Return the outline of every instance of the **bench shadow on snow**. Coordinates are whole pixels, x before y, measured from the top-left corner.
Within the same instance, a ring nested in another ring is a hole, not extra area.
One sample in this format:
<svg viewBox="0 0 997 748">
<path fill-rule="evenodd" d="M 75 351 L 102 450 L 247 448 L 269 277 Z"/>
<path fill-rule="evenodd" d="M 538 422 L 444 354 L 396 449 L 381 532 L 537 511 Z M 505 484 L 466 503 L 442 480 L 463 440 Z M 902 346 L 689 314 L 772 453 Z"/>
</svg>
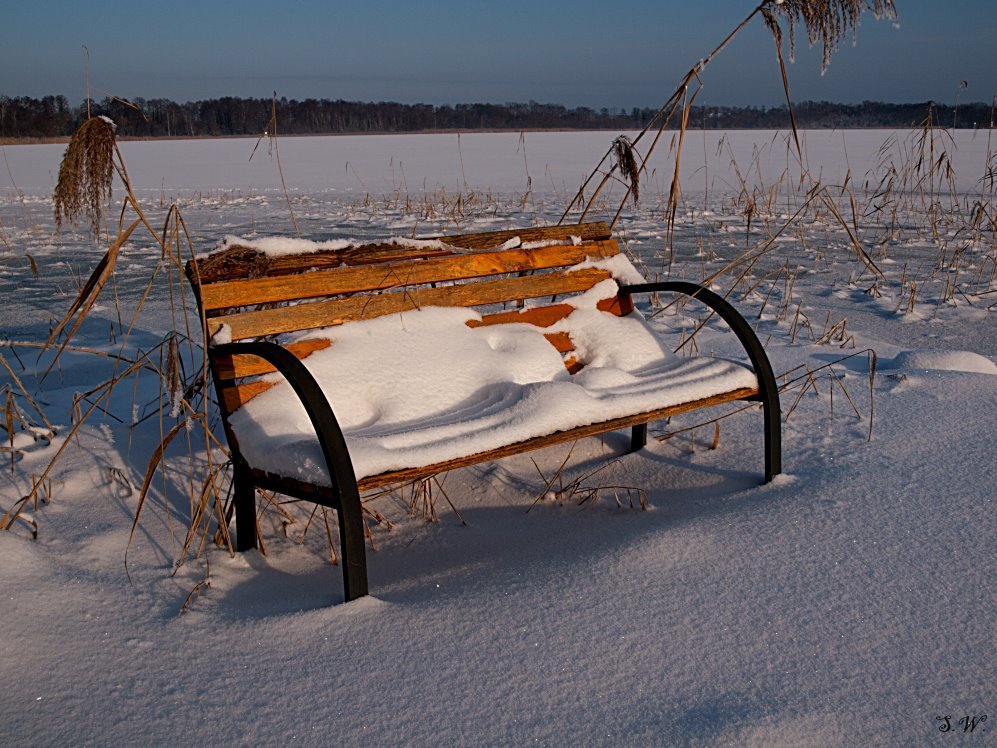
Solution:
<svg viewBox="0 0 997 748">
<path fill-rule="evenodd" d="M 689 460 L 689 454 L 657 445 L 628 456 L 629 433 L 619 432 L 588 440 L 590 452 L 570 461 L 566 478 L 584 475 L 619 457 L 610 474 L 591 480 L 592 484 L 641 486 L 648 498 L 649 512 L 630 507 L 622 494 L 619 508 L 610 491 L 586 502 L 545 500 L 530 504 L 544 486 L 527 455 L 466 468 L 447 482 L 447 490 L 467 524 L 462 526 L 441 497 L 437 499 L 440 522 L 428 524 L 410 518 L 387 533 L 375 533 L 378 550 L 367 552 L 371 596 L 384 603 L 423 606 L 436 596 L 515 593 L 517 579 L 557 588 L 564 573 L 583 575 L 599 564 L 612 563 L 636 545 L 649 542 L 667 545 L 670 534 L 683 526 L 737 512 L 773 498 L 769 493 L 753 491 L 762 485 L 761 470 L 745 470 Z M 271 539 L 269 559 L 254 551 L 240 555 L 234 563 L 247 566 L 227 575 L 233 585 L 216 584 L 211 594 L 221 615 L 238 619 L 270 617 L 340 606 L 343 602 L 341 568 L 323 563 L 303 549 L 295 562 L 285 560 L 285 540 Z M 505 506 L 474 506 L 474 493 L 519 497 Z M 370 609 L 363 599 L 337 609 L 342 613 Z M 761 450 L 746 444 L 744 458 L 762 457 Z M 565 456 L 563 451 L 554 455 L 555 468 Z"/>
</svg>

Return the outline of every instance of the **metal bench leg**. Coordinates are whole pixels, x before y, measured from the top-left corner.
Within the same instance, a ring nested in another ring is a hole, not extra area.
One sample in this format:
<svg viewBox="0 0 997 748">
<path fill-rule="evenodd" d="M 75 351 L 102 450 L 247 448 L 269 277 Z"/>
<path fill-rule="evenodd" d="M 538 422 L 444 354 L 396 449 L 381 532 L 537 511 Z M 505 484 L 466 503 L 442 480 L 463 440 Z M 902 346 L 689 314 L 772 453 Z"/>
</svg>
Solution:
<svg viewBox="0 0 997 748">
<path fill-rule="evenodd" d="M 364 526 L 361 507 L 358 493 L 353 491 L 343 491 L 340 498 L 341 505 L 337 512 L 339 524 L 343 579 L 345 601 L 349 601 L 368 595 L 368 588 Z"/>
<path fill-rule="evenodd" d="M 648 423 L 633 425 L 632 431 L 630 451 L 631 453 L 639 451 L 646 446 L 648 435 Z"/>
<path fill-rule="evenodd" d="M 233 499 L 235 508 L 236 528 L 237 533 L 236 542 L 236 550 L 241 552 L 257 548 L 256 504 L 255 499 L 255 487 L 248 469 L 242 466 L 236 465 L 233 472 Z"/>
<path fill-rule="evenodd" d="M 760 399 L 762 403 L 764 412 L 765 475 L 765 482 L 771 482 L 774 477 L 782 473 L 781 426 L 781 414 L 778 391 L 774 378 L 769 377 L 762 384 L 760 388 Z"/>
</svg>

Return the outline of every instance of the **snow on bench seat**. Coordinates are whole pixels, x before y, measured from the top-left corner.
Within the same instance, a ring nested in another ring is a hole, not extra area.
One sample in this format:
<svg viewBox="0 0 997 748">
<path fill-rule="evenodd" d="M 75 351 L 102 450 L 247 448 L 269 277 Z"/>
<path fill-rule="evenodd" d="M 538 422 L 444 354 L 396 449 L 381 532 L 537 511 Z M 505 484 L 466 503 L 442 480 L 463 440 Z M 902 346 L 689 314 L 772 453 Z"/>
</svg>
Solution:
<svg viewBox="0 0 997 748">
<path fill-rule="evenodd" d="M 566 300 L 576 310 L 548 329 L 517 323 L 472 328 L 466 323 L 482 318 L 475 310 L 461 307 L 429 307 L 307 332 L 308 339 L 327 338 L 332 344 L 303 360 L 320 384 L 344 433 L 358 481 L 392 471 L 435 465 L 558 432 L 702 400 L 733 391 L 757 389 L 757 379 L 749 367 L 709 357 L 687 358 L 675 356 L 637 313 L 622 318 L 597 310 L 595 300 L 616 294 L 616 283 L 608 279 L 584 294 Z M 276 374 L 271 377 L 279 383 L 233 412 L 229 421 L 245 458 L 257 469 L 328 487 L 331 482 L 306 411 Z M 569 375 L 562 358 L 543 333 L 564 332 L 570 336 L 583 369 Z"/>
</svg>

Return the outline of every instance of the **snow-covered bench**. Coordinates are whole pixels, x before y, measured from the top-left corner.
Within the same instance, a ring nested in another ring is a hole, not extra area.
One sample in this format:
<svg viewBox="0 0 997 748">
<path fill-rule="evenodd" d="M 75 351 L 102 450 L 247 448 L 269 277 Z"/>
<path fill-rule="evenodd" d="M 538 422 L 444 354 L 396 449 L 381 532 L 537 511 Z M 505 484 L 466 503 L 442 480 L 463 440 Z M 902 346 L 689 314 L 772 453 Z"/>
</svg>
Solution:
<svg viewBox="0 0 997 748">
<path fill-rule="evenodd" d="M 416 240 L 393 239 L 378 243 L 312 242 L 291 239 L 225 240 L 216 252 L 188 263 L 187 272 L 205 320 L 210 363 L 234 465 L 234 500 L 239 551 L 257 546 L 256 487 L 338 509 L 346 600 L 368 594 L 360 491 L 414 481 L 457 468 L 608 431 L 632 428 L 632 450 L 645 445 L 648 421 L 734 400 L 759 400 L 764 406 L 765 480 L 780 472 L 779 399 L 771 368 L 754 332 L 728 303 L 709 290 L 687 282 L 646 283 L 620 251 L 605 222 Z M 634 309 L 633 294 L 675 292 L 694 296 L 723 318 L 744 345 L 751 366 L 711 357 L 677 357 Z"/>
</svg>

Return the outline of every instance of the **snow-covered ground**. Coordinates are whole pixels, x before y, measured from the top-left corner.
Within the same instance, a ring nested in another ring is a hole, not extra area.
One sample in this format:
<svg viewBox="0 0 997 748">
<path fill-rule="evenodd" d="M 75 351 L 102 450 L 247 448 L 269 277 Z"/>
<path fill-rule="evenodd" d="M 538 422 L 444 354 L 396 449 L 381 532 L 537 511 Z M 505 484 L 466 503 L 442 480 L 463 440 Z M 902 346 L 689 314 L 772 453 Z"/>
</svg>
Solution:
<svg viewBox="0 0 997 748">
<path fill-rule="evenodd" d="M 937 134 L 919 175 L 917 132 L 806 132 L 808 180 L 803 187 L 784 133 L 690 133 L 683 159 L 684 197 L 677 213 L 674 256 L 665 255 L 664 205 L 672 169 L 664 141 L 643 185 L 640 207 L 626 209 L 616 232 L 646 275 L 715 280 L 752 322 L 781 377 L 785 476 L 761 486 L 761 415 L 753 409 L 721 420 L 719 446 L 702 412 L 651 430 L 672 437 L 627 456 L 628 432 L 453 472 L 436 489 L 434 523 L 405 494 L 378 498 L 369 505 L 386 521 L 372 528 L 371 597 L 343 605 L 339 568 L 329 565 L 324 519 L 299 506 L 264 517 L 266 550 L 232 557 L 208 539 L 201 554 L 182 552 L 190 509 L 184 491 L 187 475 L 204 476 L 204 437 L 176 438 L 128 547 L 142 477 L 160 437 L 158 376 L 124 379 L 67 446 L 41 492 L 43 500 L 0 536 L 0 745 L 238 744 L 861 745 L 989 744 L 994 734 L 997 630 L 995 489 L 997 386 L 997 271 L 992 144 L 987 131 Z M 607 133 L 290 138 L 278 141 L 280 163 L 301 235 L 318 240 L 424 235 L 553 222 L 614 137 Z M 59 435 L 36 439 L 18 421 L 1 463 L 0 514 L 12 508 L 65 442 L 74 402 L 123 366 L 95 353 L 152 351 L 174 326 L 165 269 L 122 352 L 123 332 L 161 252 L 145 234 L 125 247 L 116 275 L 74 341 L 44 382 L 32 342 L 43 341 L 105 249 L 74 228 L 55 235 L 50 200 L 63 146 L 4 146 L 0 183 L 0 272 L 2 355 L 37 407 L 3 368 L 0 408 L 11 402 L 38 433 L 51 421 Z M 124 161 L 154 227 L 175 201 L 198 252 L 231 234 L 252 238 L 295 233 L 273 151 L 244 140 L 123 142 Z M 711 322 L 695 337 L 701 353 L 738 356 L 734 337 Z M 540 494 L 571 450 L 561 484 L 581 483 L 558 499 Z M 697 322 L 692 308 L 661 321 L 680 336 Z M 608 199 L 593 218 L 611 217 L 617 205 Z M 806 193 L 815 179 L 827 187 L 826 198 Z"/>
</svg>

